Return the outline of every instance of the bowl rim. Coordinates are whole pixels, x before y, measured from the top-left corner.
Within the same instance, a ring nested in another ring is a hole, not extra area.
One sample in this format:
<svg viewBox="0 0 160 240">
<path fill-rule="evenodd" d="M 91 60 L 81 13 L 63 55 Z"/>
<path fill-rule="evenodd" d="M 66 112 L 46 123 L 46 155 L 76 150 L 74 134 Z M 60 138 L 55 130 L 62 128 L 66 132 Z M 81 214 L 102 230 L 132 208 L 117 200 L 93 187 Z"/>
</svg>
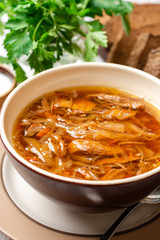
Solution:
<svg viewBox="0 0 160 240">
<path fill-rule="evenodd" d="M 116 185 L 132 183 L 138 181 L 140 181 L 153 176 L 154 175 L 160 174 L 160 166 L 154 169 L 142 174 L 131 177 L 125 178 L 126 179 L 104 180 L 85 180 L 66 177 L 52 173 L 35 166 L 27 161 L 16 152 L 16 151 L 9 142 L 9 141 L 4 130 L 4 124 L 5 112 L 7 111 L 7 107 L 12 99 L 12 97 L 28 84 L 41 76 L 57 71 L 68 69 L 86 67 L 92 67 L 96 66 L 101 67 L 106 67 L 114 69 L 122 69 L 122 70 L 137 74 L 150 79 L 158 85 L 160 86 L 160 82 L 159 79 L 150 74 L 135 68 L 130 67 L 118 64 L 110 63 L 85 62 L 85 63 L 75 63 L 59 66 L 49 69 L 37 74 L 34 76 L 28 79 L 15 88 L 8 96 L 5 101 L 2 107 L 0 117 L 0 137 L 3 144 L 8 153 L 13 157 L 16 161 L 32 171 L 43 176 L 54 180 L 63 182 L 68 183 L 90 186 L 92 185 L 97 186 Z"/>
<path fill-rule="evenodd" d="M 16 82 L 14 74 L 5 66 L 1 64 L 0 65 L 0 72 L 5 74 L 6 75 L 7 75 L 12 78 L 12 83 L 10 87 L 7 91 L 0 95 L 0 99 L 5 97 L 6 96 L 13 90 L 16 85 Z"/>
</svg>

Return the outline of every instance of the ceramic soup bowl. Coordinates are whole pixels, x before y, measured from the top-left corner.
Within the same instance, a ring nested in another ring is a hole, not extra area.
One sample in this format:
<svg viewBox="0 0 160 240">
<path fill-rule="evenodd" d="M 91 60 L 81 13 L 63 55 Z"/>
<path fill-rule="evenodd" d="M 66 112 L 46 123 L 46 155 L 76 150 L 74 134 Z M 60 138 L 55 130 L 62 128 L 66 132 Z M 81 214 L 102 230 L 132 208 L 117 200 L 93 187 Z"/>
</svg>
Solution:
<svg viewBox="0 0 160 240">
<path fill-rule="evenodd" d="M 75 210 L 91 212 L 103 212 L 115 210 L 119 208 L 126 207 L 143 199 L 159 186 L 160 182 L 160 167 L 143 174 L 128 178 L 117 180 L 94 181 L 88 180 L 73 179 L 50 173 L 35 166 L 28 162 L 19 155 L 12 146 L 12 132 L 15 121 L 20 112 L 30 103 L 37 98 L 52 91 L 68 87 L 81 86 L 105 86 L 120 89 L 134 94 L 138 96 L 142 96 L 155 105 L 160 109 L 160 81 L 156 78 L 142 71 L 121 65 L 105 63 L 84 63 L 80 64 L 73 64 L 57 67 L 40 73 L 24 82 L 14 89 L 10 95 L 6 99 L 1 112 L 0 129 L 1 127 L 1 138 L 7 154 L 13 165 L 19 173 L 31 186 L 51 200 L 62 204 L 62 206 Z"/>
</svg>

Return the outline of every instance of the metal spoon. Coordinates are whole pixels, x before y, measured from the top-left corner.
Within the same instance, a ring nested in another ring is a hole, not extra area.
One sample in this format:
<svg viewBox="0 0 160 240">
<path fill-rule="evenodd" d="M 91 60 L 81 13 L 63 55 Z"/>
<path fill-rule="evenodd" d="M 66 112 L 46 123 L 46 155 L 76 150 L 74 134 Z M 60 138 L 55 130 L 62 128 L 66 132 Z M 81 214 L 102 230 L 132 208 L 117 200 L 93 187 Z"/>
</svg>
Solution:
<svg viewBox="0 0 160 240">
<path fill-rule="evenodd" d="M 127 217 L 137 206 L 141 204 L 141 202 L 139 202 L 137 203 L 133 205 L 132 205 L 125 210 L 118 218 L 111 226 L 108 230 L 107 228 L 107 230 L 100 239 L 101 240 L 107 240 L 111 239 L 111 238 L 114 234 L 118 228 L 124 221 Z"/>
<path fill-rule="evenodd" d="M 133 205 L 132 205 L 125 210 L 111 226 L 102 236 L 100 239 L 101 240 L 107 240 L 111 239 L 111 238 L 114 234 L 118 228 L 124 221 L 133 210 L 138 206 L 143 203 L 153 204 L 157 204 L 160 203 L 160 187 L 159 189 L 151 194 L 146 198 L 144 200 Z"/>
</svg>

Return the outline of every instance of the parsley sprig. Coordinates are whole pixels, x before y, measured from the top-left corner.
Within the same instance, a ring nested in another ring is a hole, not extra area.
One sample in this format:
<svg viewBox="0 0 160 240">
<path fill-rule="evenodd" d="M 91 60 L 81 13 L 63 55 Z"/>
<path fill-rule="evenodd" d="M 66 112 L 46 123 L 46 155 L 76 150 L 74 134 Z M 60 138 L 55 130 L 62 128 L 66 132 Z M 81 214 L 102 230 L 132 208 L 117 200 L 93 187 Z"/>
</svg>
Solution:
<svg viewBox="0 0 160 240">
<path fill-rule="evenodd" d="M 8 29 L 10 33 L 7 33 L 3 44 L 7 52 L 7 57 L 0 56 L 0 62 L 3 63 L 12 64 L 16 74 L 16 78 L 17 82 L 23 82 L 26 78 L 26 74 L 19 63 L 20 56 L 26 55 L 29 66 L 37 73 L 50 68 L 63 56 L 64 52 L 68 52 L 75 55 L 83 51 L 74 39 L 77 34 L 84 40 L 84 61 L 93 61 L 97 54 L 99 46 L 107 47 L 107 39 L 106 32 L 103 31 L 103 25 L 97 20 L 95 20 L 95 16 L 102 16 L 104 10 L 109 15 L 121 15 L 123 25 L 127 34 L 130 30 L 128 16 L 131 12 L 133 7 L 131 3 L 120 0 L 1 0 L 0 5 L 0 19 L 4 14 L 8 14 L 8 21 L 4 24 L 0 20 L 0 34 L 3 34 L 3 28 Z M 86 17 L 89 17 L 90 21 L 86 20 Z"/>
</svg>

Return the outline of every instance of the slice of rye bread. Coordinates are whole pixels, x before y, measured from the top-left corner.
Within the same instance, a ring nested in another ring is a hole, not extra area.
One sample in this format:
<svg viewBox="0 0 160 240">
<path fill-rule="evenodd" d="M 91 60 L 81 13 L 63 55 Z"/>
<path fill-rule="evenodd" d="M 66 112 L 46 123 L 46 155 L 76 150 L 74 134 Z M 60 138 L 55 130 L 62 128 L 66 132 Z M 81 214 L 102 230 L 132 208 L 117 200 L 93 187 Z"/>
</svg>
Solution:
<svg viewBox="0 0 160 240">
<path fill-rule="evenodd" d="M 118 32 L 117 34 L 117 38 L 114 44 L 112 44 L 112 45 L 108 52 L 107 57 L 107 62 L 111 62 L 121 64 L 127 65 L 128 59 L 129 58 L 133 48 L 137 40 L 137 35 L 138 37 L 141 33 L 141 31 L 140 30 L 136 30 L 132 29 L 129 36 L 126 35 L 122 29 L 119 34 Z"/>
<path fill-rule="evenodd" d="M 142 58 L 139 56 L 143 55 L 143 51 L 144 52 L 146 48 L 150 38 L 150 34 L 145 32 L 144 33 L 140 33 L 137 37 L 135 42 L 131 50 L 130 54 L 126 63 L 128 66 L 135 67 L 137 68 L 139 63 L 139 60 Z"/>
<path fill-rule="evenodd" d="M 151 59 L 158 55 L 159 52 L 158 47 L 160 47 L 160 5 L 144 4 L 146 5 L 136 5 L 130 17 L 131 27 L 131 32 L 129 36 L 125 34 L 121 25 L 120 17 L 114 17 L 109 19 L 108 17 L 103 19 L 103 24 L 106 20 L 105 28 L 110 42 L 108 50 L 107 58 L 107 62 L 112 62 L 130 66 L 138 68 L 142 70 L 149 69 L 148 67 L 145 68 L 146 64 L 150 64 L 150 70 L 146 70 L 157 76 L 158 72 L 159 71 L 153 70 L 153 63 L 151 66 Z M 153 53 L 151 55 L 152 49 L 155 49 Z M 158 52 L 156 55 L 156 50 Z M 158 67 L 158 65 L 155 66 Z"/>
<path fill-rule="evenodd" d="M 130 19 L 131 29 L 136 30 L 142 29 L 141 30 L 141 32 L 146 32 L 150 33 L 154 36 L 156 36 L 160 34 L 160 4 L 146 4 L 138 5 L 136 4 L 130 16 L 129 17 Z M 117 34 L 118 32 L 123 30 L 120 17 L 118 16 L 110 17 L 106 15 L 99 19 L 104 26 L 104 29 L 107 33 L 108 38 L 111 45 L 117 41 Z"/>
<path fill-rule="evenodd" d="M 149 52 L 146 64 L 143 70 L 159 78 L 160 78 L 160 47 L 159 47 L 155 49 L 153 49 Z"/>
<path fill-rule="evenodd" d="M 111 62 L 126 65 L 137 68 L 143 70 L 147 60 L 149 52 L 153 49 L 159 48 L 160 44 L 160 35 L 158 36 L 154 36 L 151 34 L 144 32 L 140 32 L 136 30 L 133 30 L 130 35 L 131 36 L 127 36 L 123 33 L 116 43 L 113 44 L 107 56 L 107 62 Z"/>
</svg>

